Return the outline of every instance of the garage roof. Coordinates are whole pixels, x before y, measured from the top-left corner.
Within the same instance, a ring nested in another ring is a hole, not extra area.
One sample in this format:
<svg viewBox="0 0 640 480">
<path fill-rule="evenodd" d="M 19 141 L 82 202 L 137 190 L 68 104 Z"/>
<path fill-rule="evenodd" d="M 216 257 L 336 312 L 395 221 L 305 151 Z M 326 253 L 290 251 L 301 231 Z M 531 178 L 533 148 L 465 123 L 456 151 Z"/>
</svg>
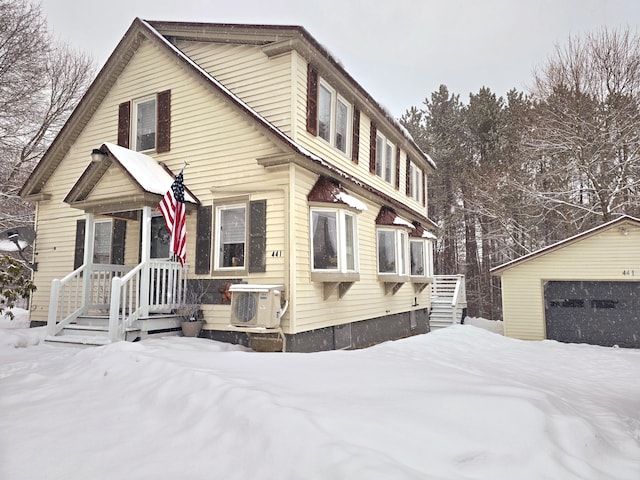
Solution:
<svg viewBox="0 0 640 480">
<path fill-rule="evenodd" d="M 613 220 L 571 237 L 520 257 L 493 268 L 490 271 L 492 275 L 500 276 L 504 271 L 531 260 L 584 239 L 608 229 L 618 226 L 622 223 L 632 223 L 640 227 L 640 219 L 628 215 L 624 215 Z"/>
</svg>

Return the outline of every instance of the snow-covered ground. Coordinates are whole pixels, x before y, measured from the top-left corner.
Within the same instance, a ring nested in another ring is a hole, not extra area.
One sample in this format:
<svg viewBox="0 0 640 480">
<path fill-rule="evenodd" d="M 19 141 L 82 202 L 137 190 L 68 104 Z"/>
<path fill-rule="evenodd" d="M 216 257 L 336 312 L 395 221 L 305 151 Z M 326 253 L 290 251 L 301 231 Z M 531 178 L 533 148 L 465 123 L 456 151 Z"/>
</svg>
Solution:
<svg viewBox="0 0 640 480">
<path fill-rule="evenodd" d="M 305 354 L 255 353 L 240 347 L 200 339 L 173 337 L 80 350 L 37 344 L 42 330 L 0 329 L 0 478 L 4 480 L 33 479 L 225 479 L 332 479 L 485 479 L 640 480 L 640 351 L 509 339 L 472 325 L 462 325 L 362 350 Z"/>
</svg>

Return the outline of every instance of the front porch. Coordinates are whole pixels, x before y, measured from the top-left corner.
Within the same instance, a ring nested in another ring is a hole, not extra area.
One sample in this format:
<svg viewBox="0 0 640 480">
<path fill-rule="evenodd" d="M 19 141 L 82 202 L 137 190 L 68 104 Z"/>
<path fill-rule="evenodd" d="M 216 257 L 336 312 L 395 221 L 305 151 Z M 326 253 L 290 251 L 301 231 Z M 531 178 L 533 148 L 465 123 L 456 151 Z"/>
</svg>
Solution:
<svg viewBox="0 0 640 480">
<path fill-rule="evenodd" d="M 150 251 L 152 210 L 148 207 L 143 207 L 141 212 L 140 245 L 140 262 L 136 265 L 122 265 L 95 263 L 94 238 L 90 233 L 85 234 L 83 264 L 78 268 L 61 279 L 56 279 L 52 282 L 47 323 L 47 333 L 46 342 L 82 345 L 99 345 L 119 341 L 135 341 L 153 335 L 179 333 L 181 317 L 176 313 L 185 300 L 188 266 L 182 267 L 178 261 L 162 258 L 151 258 Z M 92 232 L 96 217 L 88 212 L 85 216 L 85 232 Z"/>
</svg>

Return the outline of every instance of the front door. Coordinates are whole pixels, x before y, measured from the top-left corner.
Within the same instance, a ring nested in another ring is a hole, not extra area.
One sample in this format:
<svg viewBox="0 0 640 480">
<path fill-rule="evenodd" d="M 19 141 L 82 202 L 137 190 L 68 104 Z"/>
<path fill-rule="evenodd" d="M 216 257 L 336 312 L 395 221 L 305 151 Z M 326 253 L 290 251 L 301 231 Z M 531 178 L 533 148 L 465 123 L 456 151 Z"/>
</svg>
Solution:
<svg viewBox="0 0 640 480">
<path fill-rule="evenodd" d="M 150 251 L 150 258 L 157 258 L 168 259 L 170 255 L 169 251 L 170 235 L 166 228 L 163 216 L 161 215 L 156 215 L 151 218 L 151 228 Z"/>
</svg>

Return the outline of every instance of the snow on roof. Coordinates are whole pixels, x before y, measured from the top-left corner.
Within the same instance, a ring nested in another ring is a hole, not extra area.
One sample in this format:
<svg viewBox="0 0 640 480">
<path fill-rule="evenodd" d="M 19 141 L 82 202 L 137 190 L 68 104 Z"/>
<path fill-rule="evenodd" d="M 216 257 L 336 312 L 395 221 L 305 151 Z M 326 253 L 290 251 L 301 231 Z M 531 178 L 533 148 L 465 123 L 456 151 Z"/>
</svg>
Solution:
<svg viewBox="0 0 640 480">
<path fill-rule="evenodd" d="M 533 258 L 550 252 L 598 232 L 609 228 L 618 223 L 625 221 L 629 221 L 635 223 L 640 224 L 640 218 L 633 217 L 628 215 L 622 215 L 622 216 L 603 224 L 597 226 L 568 238 L 542 248 L 525 255 L 492 268 L 489 270 L 492 274 L 497 275 L 501 273 L 502 271 L 525 262 Z"/>
<path fill-rule="evenodd" d="M 393 224 L 398 225 L 404 226 L 409 228 L 414 229 L 415 227 L 412 223 L 396 215 L 396 216 L 393 221 Z"/>
<path fill-rule="evenodd" d="M 424 230 L 422 236 L 422 238 L 432 239 L 433 240 L 437 240 L 437 236 L 430 232 L 426 230 Z"/>
<path fill-rule="evenodd" d="M 344 191 L 340 191 L 336 196 L 336 198 L 346 204 L 350 207 L 360 211 L 367 211 L 367 206 L 361 201 L 349 194 Z"/>
<path fill-rule="evenodd" d="M 111 154 L 129 173 L 139 184 L 145 191 L 158 194 L 163 195 L 169 190 L 174 180 L 170 173 L 166 170 L 153 158 L 145 154 L 138 152 L 110 143 L 104 143 L 104 145 Z M 185 190 L 185 200 L 191 203 L 197 204 L 198 202 L 189 192 Z"/>
</svg>

